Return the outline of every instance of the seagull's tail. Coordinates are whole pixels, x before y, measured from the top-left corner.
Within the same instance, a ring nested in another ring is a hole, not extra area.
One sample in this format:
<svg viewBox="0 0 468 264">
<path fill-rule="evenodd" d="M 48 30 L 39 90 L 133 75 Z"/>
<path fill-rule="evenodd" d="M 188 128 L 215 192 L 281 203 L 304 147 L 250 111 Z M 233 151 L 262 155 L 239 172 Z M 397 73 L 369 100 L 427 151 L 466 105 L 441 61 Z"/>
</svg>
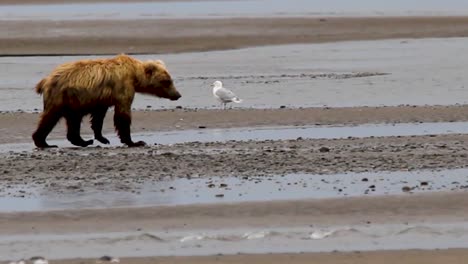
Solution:
<svg viewBox="0 0 468 264">
<path fill-rule="evenodd" d="M 232 100 L 234 103 L 242 103 L 243 101 L 243 100 L 237 97 Z"/>
</svg>

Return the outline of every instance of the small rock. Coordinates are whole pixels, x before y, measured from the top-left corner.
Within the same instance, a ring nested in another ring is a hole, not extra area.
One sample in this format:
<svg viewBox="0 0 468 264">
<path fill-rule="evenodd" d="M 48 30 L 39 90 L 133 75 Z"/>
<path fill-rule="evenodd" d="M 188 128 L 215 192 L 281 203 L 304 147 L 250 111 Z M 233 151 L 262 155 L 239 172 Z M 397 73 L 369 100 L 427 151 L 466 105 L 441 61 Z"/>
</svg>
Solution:
<svg viewBox="0 0 468 264">
<path fill-rule="evenodd" d="M 222 185 L 221 183 L 219 187 L 221 188 L 225 188 L 229 185 L 222 183 Z"/>
<path fill-rule="evenodd" d="M 204 126 L 198 126 L 199 129 L 206 129 L 208 127 Z"/>
<path fill-rule="evenodd" d="M 366 178 L 364 178 L 360 181 L 364 182 L 368 182 L 368 179 Z"/>
<path fill-rule="evenodd" d="M 48 260 L 43 257 L 37 256 L 33 257 L 31 257 L 30 260 L 32 263 L 33 264 L 47 264 L 49 263 Z"/>
<path fill-rule="evenodd" d="M 329 152 L 330 150 L 330 148 L 326 147 L 321 147 L 319 150 L 319 152 L 326 153 L 324 152 Z"/>
<path fill-rule="evenodd" d="M 174 108 L 178 109 L 182 109 L 184 107 L 180 106 L 177 106 Z"/>
<path fill-rule="evenodd" d="M 424 181 L 419 184 L 422 186 L 427 186 L 430 184 L 428 182 Z"/>
<path fill-rule="evenodd" d="M 285 109 L 287 107 L 285 105 L 281 105 L 280 108 L 281 109 Z"/>
<path fill-rule="evenodd" d="M 96 262 L 101 263 L 106 262 L 115 263 L 119 263 L 120 261 L 119 259 L 114 257 L 108 256 L 103 256 Z"/>
<path fill-rule="evenodd" d="M 405 186 L 402 188 L 403 193 L 404 192 L 409 192 L 413 189 L 411 187 Z"/>
<path fill-rule="evenodd" d="M 220 198 L 224 197 L 224 194 L 219 194 L 215 195 L 215 197 Z"/>
</svg>

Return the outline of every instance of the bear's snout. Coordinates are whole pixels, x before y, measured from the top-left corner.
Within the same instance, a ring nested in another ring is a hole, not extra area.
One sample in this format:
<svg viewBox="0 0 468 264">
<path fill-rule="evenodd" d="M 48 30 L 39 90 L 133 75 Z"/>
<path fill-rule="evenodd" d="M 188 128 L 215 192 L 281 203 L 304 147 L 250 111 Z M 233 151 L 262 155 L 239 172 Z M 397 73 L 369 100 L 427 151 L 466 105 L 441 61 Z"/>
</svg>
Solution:
<svg viewBox="0 0 468 264">
<path fill-rule="evenodd" d="M 173 101 L 175 101 L 179 99 L 180 97 L 181 99 L 181 94 L 178 92 L 177 92 L 171 96 L 170 97 L 169 99 Z"/>
</svg>

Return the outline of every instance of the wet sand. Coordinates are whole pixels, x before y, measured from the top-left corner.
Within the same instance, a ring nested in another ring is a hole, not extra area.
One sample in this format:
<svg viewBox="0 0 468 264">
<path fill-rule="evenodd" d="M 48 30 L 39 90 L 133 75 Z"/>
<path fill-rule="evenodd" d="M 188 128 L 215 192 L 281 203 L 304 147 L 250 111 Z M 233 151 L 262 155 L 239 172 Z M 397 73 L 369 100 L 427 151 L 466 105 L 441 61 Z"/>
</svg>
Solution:
<svg viewBox="0 0 468 264">
<path fill-rule="evenodd" d="M 307 108 L 297 109 L 286 108 L 282 109 L 245 109 L 211 110 L 178 109 L 155 111 L 133 111 L 132 132 L 161 131 L 167 131 L 201 129 L 256 127 L 290 126 L 327 125 L 354 125 L 370 123 L 404 123 L 468 121 L 468 106 L 461 105 L 459 106 L 414 106 L 380 107 Z M 0 144 L 30 142 L 32 134 L 41 114 L 35 113 L 2 112 L 0 116 Z M 63 119 L 54 129 L 49 138 L 58 139 L 65 138 L 66 128 Z M 112 119 L 113 114 L 110 110 L 106 117 L 103 130 L 105 134 L 115 134 Z M 83 120 L 82 135 L 92 135 L 88 117 Z"/>
<path fill-rule="evenodd" d="M 132 54 L 155 54 L 233 49 L 245 47 L 286 44 L 335 42 L 340 41 L 412 38 L 443 38 L 468 36 L 468 17 L 362 17 L 348 18 L 337 17 L 333 18 L 247 18 L 201 19 L 118 20 L 72 21 L 1 21 L 0 26 L 0 55 L 6 56 L 103 54 L 127 53 Z"/>
<path fill-rule="evenodd" d="M 468 216 L 467 209 L 468 205 L 467 192 L 441 192 L 429 194 L 412 194 L 393 196 L 341 198 L 314 200 L 302 200 L 265 202 L 225 203 L 205 205 L 154 206 L 139 208 L 122 208 L 66 210 L 27 212 L 0 213 L 0 230 L 3 235 L 48 234 L 98 233 L 136 231 L 137 229 L 149 231 L 158 230 L 184 229 L 188 231 L 193 230 L 202 230 L 207 228 L 218 229 L 234 229 L 240 227 L 278 227 L 285 226 L 289 227 L 309 225 L 315 226 L 354 225 L 401 223 L 452 223 L 465 220 Z"/>
<path fill-rule="evenodd" d="M 424 238 L 431 238 L 442 243 L 448 241 L 445 235 L 451 238 L 465 236 L 467 230 L 454 225 L 467 219 L 467 193 L 442 193 L 426 195 L 384 196 L 384 197 L 288 201 L 239 203 L 228 204 L 133 208 L 117 208 L 102 210 L 71 210 L 44 212 L 0 213 L 0 228 L 2 235 L 0 250 L 3 260 L 10 251 L 15 257 L 47 254 L 51 258 L 82 258 L 97 257 L 107 254 L 122 258 L 129 253 L 134 256 L 149 254 L 154 256 L 189 255 L 214 255 L 218 253 L 228 254 L 260 252 L 269 253 L 268 248 L 261 245 L 271 245 L 271 238 L 234 239 L 234 233 L 240 236 L 253 230 L 262 231 L 272 230 L 272 238 L 279 236 L 292 244 L 275 252 L 297 252 L 296 247 L 301 245 L 328 244 L 328 252 L 354 241 L 358 249 L 360 243 L 367 243 L 391 237 L 392 226 L 400 225 L 401 229 L 393 229 L 401 235 L 410 231 L 408 239 L 419 233 Z M 363 238 L 352 232 L 342 232 L 337 239 L 305 239 L 314 230 L 331 228 L 335 226 L 353 227 L 357 230 L 365 230 L 374 236 Z M 184 243 L 182 239 L 210 232 L 218 233 L 217 239 L 201 239 Z M 438 224 L 449 228 L 450 233 L 446 234 L 428 227 Z M 383 237 L 375 229 L 389 224 L 389 231 L 383 233 Z M 408 248 L 417 249 L 423 245 L 419 242 L 414 240 Z M 315 248 L 302 248 L 307 252 L 318 252 Z M 241 249 L 235 250 L 229 249 L 234 245 L 241 245 Z M 377 244 L 366 249 L 384 247 Z M 370 254 L 389 254 L 382 251 Z M 155 258 L 145 258 L 138 261 L 151 260 Z M 303 232 L 299 238 L 295 232 Z M 87 250 L 89 254 L 77 254 Z M 285 232 L 286 236 L 275 232 Z M 264 257 L 273 257 L 267 253 Z M 400 251 L 393 254 L 405 253 Z M 86 248 L 90 246 L 96 249 Z"/>
<path fill-rule="evenodd" d="M 3 171 L 0 181 L 4 183 L 0 190 L 5 195 L 25 196 L 29 193 L 21 188 L 15 190 L 11 187 L 22 186 L 25 182 L 59 194 L 82 192 L 89 188 L 112 191 L 138 191 L 145 182 L 157 182 L 165 179 L 233 176 L 240 177 L 252 177 L 300 173 L 313 174 L 327 174 L 351 172 L 375 172 L 382 171 L 454 169 L 467 167 L 466 163 L 468 144 L 468 135 L 452 135 L 358 138 L 328 140 L 324 139 L 304 139 L 286 140 L 210 142 L 204 143 L 195 142 L 169 145 L 149 146 L 145 148 L 133 149 L 119 147 L 103 148 L 96 147 L 83 149 L 69 148 L 47 151 L 9 153 L 1 154 L 0 165 Z"/>
<path fill-rule="evenodd" d="M 277 254 L 255 255 L 218 256 L 202 257 L 181 257 L 159 258 L 142 258 L 124 259 L 123 263 L 144 264 L 152 263 L 171 264 L 185 263 L 192 264 L 213 264 L 217 263 L 242 264 L 246 263 L 271 264 L 280 263 L 303 264 L 393 264 L 397 258 L 399 263 L 412 264 L 426 263 L 428 264 L 451 263 L 451 264 L 464 263 L 468 255 L 468 251 L 461 249 L 454 249 L 450 250 L 424 251 L 418 250 L 388 251 L 366 252 L 341 253 L 295 254 Z M 69 264 L 95 263 L 95 260 L 80 260 L 59 261 L 60 263 Z"/>
</svg>

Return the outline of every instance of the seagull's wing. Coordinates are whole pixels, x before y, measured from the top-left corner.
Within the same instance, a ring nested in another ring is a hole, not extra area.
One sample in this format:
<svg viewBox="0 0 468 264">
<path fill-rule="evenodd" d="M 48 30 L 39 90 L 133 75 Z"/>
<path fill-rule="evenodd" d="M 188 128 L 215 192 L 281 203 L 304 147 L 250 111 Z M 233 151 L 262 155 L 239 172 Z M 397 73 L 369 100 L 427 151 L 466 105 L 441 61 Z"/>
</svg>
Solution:
<svg viewBox="0 0 468 264">
<path fill-rule="evenodd" d="M 225 88 L 219 88 L 215 93 L 216 96 L 221 100 L 225 102 L 230 102 L 236 99 L 237 97 L 233 92 Z"/>
</svg>

